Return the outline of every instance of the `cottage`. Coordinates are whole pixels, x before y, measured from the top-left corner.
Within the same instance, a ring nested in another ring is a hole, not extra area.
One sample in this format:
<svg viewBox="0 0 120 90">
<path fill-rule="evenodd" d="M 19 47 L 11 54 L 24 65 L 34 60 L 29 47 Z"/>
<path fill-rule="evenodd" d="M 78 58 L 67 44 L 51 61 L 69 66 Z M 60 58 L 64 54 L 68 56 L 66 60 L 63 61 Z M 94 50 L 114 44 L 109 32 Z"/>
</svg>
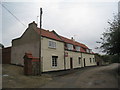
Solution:
<svg viewBox="0 0 120 90">
<path fill-rule="evenodd" d="M 85 45 L 75 41 L 76 40 L 66 38 L 57 34 L 54 30 L 52 31 L 41 29 L 41 54 L 42 72 L 52 71 L 68 69 L 79 68 L 87 66 L 91 66 L 96 65 L 95 58 L 95 56 L 91 49 L 90 49 Z M 33 53 L 31 54 L 35 57 L 39 57 L 39 42 L 40 38 L 39 33 L 40 35 L 40 30 L 35 22 L 31 22 L 28 27 L 21 37 L 13 40 L 12 39 L 11 57 L 11 63 L 13 64 L 20 65 L 24 66 L 24 62 L 23 57 L 26 52 L 29 53 Z"/>
</svg>

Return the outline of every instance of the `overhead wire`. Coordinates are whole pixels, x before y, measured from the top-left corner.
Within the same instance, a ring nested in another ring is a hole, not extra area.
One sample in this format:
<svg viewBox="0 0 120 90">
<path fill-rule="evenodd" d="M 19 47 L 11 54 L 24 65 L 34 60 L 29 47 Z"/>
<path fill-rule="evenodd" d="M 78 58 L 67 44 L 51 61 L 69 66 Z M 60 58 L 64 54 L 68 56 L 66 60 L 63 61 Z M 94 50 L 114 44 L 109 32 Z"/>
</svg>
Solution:
<svg viewBox="0 0 120 90">
<path fill-rule="evenodd" d="M 9 10 L 1 3 L 0 3 L 4 9 L 6 9 L 12 16 L 24 26 L 27 27 L 24 23 L 22 23 L 20 19 L 16 16 Z"/>
</svg>

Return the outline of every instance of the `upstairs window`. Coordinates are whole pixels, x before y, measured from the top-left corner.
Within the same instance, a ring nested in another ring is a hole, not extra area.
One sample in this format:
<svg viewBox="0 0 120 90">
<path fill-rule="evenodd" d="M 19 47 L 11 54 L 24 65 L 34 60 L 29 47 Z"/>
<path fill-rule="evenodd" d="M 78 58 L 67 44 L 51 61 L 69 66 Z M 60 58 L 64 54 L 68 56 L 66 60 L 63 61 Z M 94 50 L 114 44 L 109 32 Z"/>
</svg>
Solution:
<svg viewBox="0 0 120 90">
<path fill-rule="evenodd" d="M 92 49 L 90 49 L 90 53 L 92 53 Z"/>
<path fill-rule="evenodd" d="M 71 44 L 67 44 L 68 51 L 69 50 L 73 50 L 73 45 Z"/>
<path fill-rule="evenodd" d="M 78 46 L 75 47 L 76 51 L 80 51 L 80 47 Z"/>
<path fill-rule="evenodd" d="M 85 50 L 87 51 L 85 52 L 90 53 L 90 50 L 88 49 Z"/>
<path fill-rule="evenodd" d="M 49 47 L 52 48 L 56 48 L 56 42 L 53 41 L 49 41 Z"/>
</svg>

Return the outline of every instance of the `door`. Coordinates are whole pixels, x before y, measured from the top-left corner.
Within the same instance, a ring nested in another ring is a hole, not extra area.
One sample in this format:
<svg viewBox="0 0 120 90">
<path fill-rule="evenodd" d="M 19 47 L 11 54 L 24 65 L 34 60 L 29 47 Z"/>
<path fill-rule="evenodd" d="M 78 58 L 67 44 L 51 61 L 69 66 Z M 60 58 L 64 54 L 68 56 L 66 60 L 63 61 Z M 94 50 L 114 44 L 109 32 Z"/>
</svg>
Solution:
<svg viewBox="0 0 120 90">
<path fill-rule="evenodd" d="M 97 62 L 97 66 L 99 66 L 99 62 Z"/>
<path fill-rule="evenodd" d="M 73 58 L 71 56 L 70 61 L 70 69 L 73 69 Z"/>
<path fill-rule="evenodd" d="M 84 68 L 86 66 L 85 59 L 84 57 Z"/>
</svg>

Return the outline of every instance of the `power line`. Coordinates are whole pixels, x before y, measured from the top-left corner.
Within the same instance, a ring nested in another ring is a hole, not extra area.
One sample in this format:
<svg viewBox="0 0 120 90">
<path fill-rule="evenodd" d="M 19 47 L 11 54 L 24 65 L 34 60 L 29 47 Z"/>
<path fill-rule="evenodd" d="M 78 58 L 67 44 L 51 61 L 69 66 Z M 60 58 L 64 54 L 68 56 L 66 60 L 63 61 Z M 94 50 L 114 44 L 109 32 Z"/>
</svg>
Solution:
<svg viewBox="0 0 120 90">
<path fill-rule="evenodd" d="M 20 21 L 21 20 L 16 17 L 18 16 L 16 16 L 9 10 L 1 3 L 0 3 L 2 6 L 3 7 L 16 19 L 17 20 L 18 20 L 23 26 L 28 27 Z"/>
</svg>

